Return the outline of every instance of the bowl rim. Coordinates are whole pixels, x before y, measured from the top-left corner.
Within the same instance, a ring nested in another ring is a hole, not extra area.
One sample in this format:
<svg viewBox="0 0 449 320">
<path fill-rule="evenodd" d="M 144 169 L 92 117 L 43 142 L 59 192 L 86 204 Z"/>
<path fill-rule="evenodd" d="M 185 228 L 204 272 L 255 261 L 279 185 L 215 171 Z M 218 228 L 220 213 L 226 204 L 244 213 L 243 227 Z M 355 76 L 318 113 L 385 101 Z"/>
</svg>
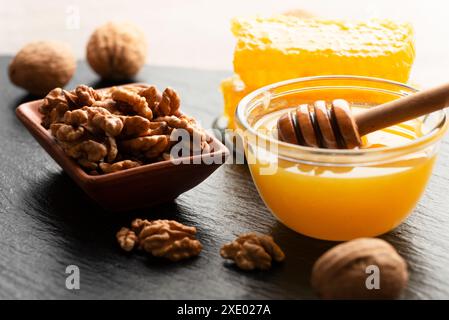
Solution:
<svg viewBox="0 0 449 320">
<path fill-rule="evenodd" d="M 260 133 L 251 126 L 245 116 L 245 108 L 256 98 L 271 90 L 284 86 L 311 81 L 330 80 L 355 80 L 390 85 L 405 89 L 412 92 L 416 92 L 420 90 L 406 84 L 392 80 L 373 77 L 350 75 L 324 75 L 322 76 L 313 76 L 296 78 L 282 81 L 267 85 L 249 93 L 241 100 L 236 108 L 235 117 L 238 127 L 244 130 L 251 135 L 269 143 L 274 144 L 279 146 L 279 157 L 291 160 L 291 158 L 282 156 L 281 149 L 290 150 L 295 153 L 310 154 L 318 156 L 338 158 L 339 157 L 376 156 L 376 155 L 389 153 L 393 157 L 409 153 L 411 149 L 416 150 L 422 150 L 433 143 L 444 135 L 449 125 L 448 117 L 444 109 L 434 113 L 442 113 L 442 118 L 436 126 L 428 133 L 418 138 L 406 143 L 397 146 L 368 149 L 327 149 L 296 145 L 284 142 L 277 139 Z M 331 84 L 326 87 L 332 87 Z"/>
<path fill-rule="evenodd" d="M 129 178 L 150 171 L 158 171 L 175 166 L 179 166 L 188 164 L 195 165 L 217 165 L 215 162 L 209 164 L 201 160 L 204 157 L 212 157 L 221 156 L 224 160 L 219 165 L 223 164 L 229 155 L 229 151 L 225 145 L 221 143 L 218 139 L 206 131 L 206 136 L 213 141 L 214 148 L 212 152 L 184 157 L 177 158 L 176 161 L 181 163 L 176 164 L 170 159 L 147 164 L 137 167 L 106 174 L 94 175 L 90 175 L 83 170 L 73 159 L 69 157 L 57 143 L 48 130 L 42 126 L 40 121 L 34 119 L 28 114 L 37 114 L 41 120 L 41 116 L 37 110 L 37 106 L 42 103 L 43 99 L 38 99 L 20 104 L 16 109 L 16 115 L 26 128 L 39 143 L 44 150 L 55 160 L 64 171 L 80 180 L 83 184 L 92 184 L 108 182 L 118 179 Z M 117 85 L 117 87 L 133 85 L 135 84 L 139 85 L 144 84 L 140 82 L 121 85 Z M 64 165 L 60 163 L 57 158 L 64 160 Z M 95 90 L 105 90 L 112 87 L 106 87 Z M 52 154 L 47 148 L 52 150 L 55 154 Z M 190 163 L 183 163 L 188 161 Z"/>
</svg>

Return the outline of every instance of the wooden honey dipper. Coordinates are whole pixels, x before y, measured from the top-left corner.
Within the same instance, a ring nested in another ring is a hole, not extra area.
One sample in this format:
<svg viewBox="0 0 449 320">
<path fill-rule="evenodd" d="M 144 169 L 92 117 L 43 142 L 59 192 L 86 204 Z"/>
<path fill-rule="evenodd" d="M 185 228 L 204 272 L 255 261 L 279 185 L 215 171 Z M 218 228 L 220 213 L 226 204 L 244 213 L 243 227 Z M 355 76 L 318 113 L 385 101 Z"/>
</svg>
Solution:
<svg viewBox="0 0 449 320">
<path fill-rule="evenodd" d="M 449 106 L 449 83 L 418 92 L 372 108 L 366 111 L 353 115 L 348 102 L 342 99 L 333 100 L 329 108 L 324 100 L 316 101 L 313 105 L 303 104 L 280 117 L 277 123 L 279 139 L 285 142 L 311 147 L 335 149 L 352 149 L 362 145 L 361 137 L 369 133 L 442 109 Z"/>
</svg>

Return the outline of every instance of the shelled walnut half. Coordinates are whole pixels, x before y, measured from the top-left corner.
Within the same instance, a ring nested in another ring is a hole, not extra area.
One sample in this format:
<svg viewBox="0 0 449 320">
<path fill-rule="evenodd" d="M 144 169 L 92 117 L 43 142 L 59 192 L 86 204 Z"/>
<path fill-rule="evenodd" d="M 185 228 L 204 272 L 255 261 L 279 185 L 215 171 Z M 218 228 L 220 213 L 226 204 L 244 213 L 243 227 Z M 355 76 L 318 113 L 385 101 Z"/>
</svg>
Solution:
<svg viewBox="0 0 449 320">
<path fill-rule="evenodd" d="M 199 255 L 202 249 L 201 243 L 196 238 L 196 228 L 187 226 L 173 220 L 157 220 L 151 221 L 139 219 L 135 219 L 131 224 L 131 229 L 123 228 L 116 234 L 117 240 L 122 249 L 126 251 L 130 251 L 135 247 L 157 257 L 164 257 L 172 261 L 177 261 Z"/>
<path fill-rule="evenodd" d="M 248 233 L 239 236 L 233 241 L 225 245 L 221 248 L 220 253 L 223 258 L 233 260 L 240 269 L 247 270 L 255 270 L 253 269 L 267 270 L 271 268 L 272 261 L 280 262 L 285 259 L 285 255 L 279 246 L 276 244 L 271 236 L 254 233 Z"/>
</svg>

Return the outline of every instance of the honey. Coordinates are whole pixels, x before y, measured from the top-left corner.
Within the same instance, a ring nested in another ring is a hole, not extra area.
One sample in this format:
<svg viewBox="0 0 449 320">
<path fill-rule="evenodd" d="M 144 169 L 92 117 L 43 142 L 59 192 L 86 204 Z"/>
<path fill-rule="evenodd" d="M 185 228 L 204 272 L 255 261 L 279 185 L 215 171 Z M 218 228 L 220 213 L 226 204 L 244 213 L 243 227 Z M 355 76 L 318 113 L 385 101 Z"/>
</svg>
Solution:
<svg viewBox="0 0 449 320">
<path fill-rule="evenodd" d="M 374 236 L 382 234 L 396 227 L 412 211 L 425 187 L 435 161 L 435 156 L 429 157 L 425 154 L 419 155 L 386 164 L 353 167 L 349 166 L 318 166 L 305 163 L 301 164 L 278 158 L 276 174 L 259 174 L 261 168 L 268 166 L 266 152 L 249 156 L 255 159 L 249 166 L 261 197 L 278 219 L 291 228 L 303 234 L 327 240 L 346 240 L 369 235 Z M 365 138 L 365 148 L 376 148 L 403 145 L 421 136 L 420 121 L 416 120 L 369 134 Z M 256 129 L 272 129 L 280 115 L 275 113 L 268 115 L 256 124 Z"/>
<path fill-rule="evenodd" d="M 248 165 L 254 182 L 263 201 L 277 219 L 288 227 L 304 235 L 325 240 L 344 241 L 360 237 L 373 237 L 389 232 L 400 224 L 414 209 L 425 189 L 435 163 L 439 142 L 447 129 L 447 124 L 444 112 L 440 112 L 373 132 L 363 137 L 363 146 L 358 149 L 345 150 L 305 147 L 282 142 L 277 139 L 277 121 L 281 115 L 304 103 L 308 104 L 320 99 L 327 101 L 340 98 L 347 100 L 355 113 L 401 97 L 405 94 L 414 92 L 413 88 L 385 80 L 343 76 L 333 76 L 293 80 L 289 82 L 276 84 L 265 90 L 251 93 L 237 109 L 237 125 L 242 133 Z"/>
</svg>

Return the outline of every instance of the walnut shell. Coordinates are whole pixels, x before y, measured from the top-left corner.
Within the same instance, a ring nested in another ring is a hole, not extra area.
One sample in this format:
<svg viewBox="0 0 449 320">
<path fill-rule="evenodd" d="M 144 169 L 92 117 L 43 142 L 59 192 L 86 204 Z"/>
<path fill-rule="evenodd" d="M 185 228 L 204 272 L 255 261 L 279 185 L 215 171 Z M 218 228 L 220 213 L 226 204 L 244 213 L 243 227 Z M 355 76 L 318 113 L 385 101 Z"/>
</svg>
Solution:
<svg viewBox="0 0 449 320">
<path fill-rule="evenodd" d="M 336 246 L 325 253 L 317 260 L 313 268 L 311 281 L 313 287 L 320 297 L 326 299 L 393 299 L 398 297 L 407 284 L 408 278 L 407 266 L 404 260 L 390 244 L 383 240 L 374 238 L 360 238 Z M 370 266 L 378 267 L 379 283 L 378 289 L 374 288 L 368 289 L 367 282 L 373 284 L 371 276 L 376 272 L 366 268 Z"/>
<path fill-rule="evenodd" d="M 110 22 L 97 28 L 91 36 L 88 43 L 86 52 L 87 60 L 94 71 L 99 74 L 102 78 L 109 79 L 124 79 L 133 77 L 142 67 L 145 63 L 147 52 L 147 44 L 144 34 L 139 28 L 132 24 L 128 23 L 118 23 Z"/>
<path fill-rule="evenodd" d="M 45 95 L 51 90 L 57 87 L 63 87 L 71 80 L 76 68 L 76 60 L 70 48 L 64 43 L 45 41 L 40 41 L 27 44 L 18 52 L 9 65 L 9 75 L 11 82 L 18 86 L 23 88 L 33 94 L 40 95 Z"/>
</svg>

